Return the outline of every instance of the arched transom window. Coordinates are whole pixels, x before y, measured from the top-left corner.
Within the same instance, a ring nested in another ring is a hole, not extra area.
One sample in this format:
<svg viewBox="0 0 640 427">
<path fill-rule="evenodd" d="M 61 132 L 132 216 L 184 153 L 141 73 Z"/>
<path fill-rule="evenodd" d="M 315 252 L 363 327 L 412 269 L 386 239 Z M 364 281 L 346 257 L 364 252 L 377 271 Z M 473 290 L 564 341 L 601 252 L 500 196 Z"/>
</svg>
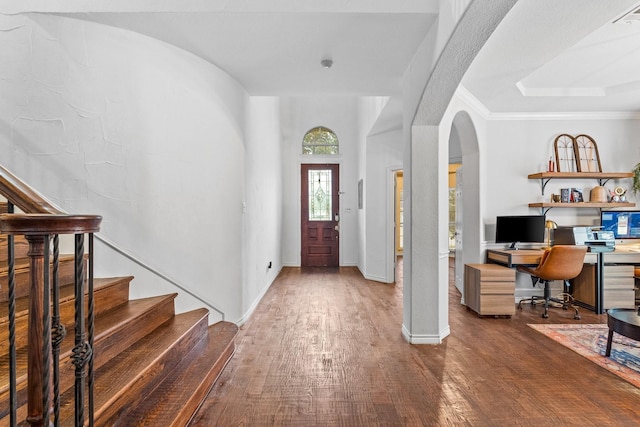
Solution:
<svg viewBox="0 0 640 427">
<path fill-rule="evenodd" d="M 323 126 L 319 126 L 308 131 L 303 138 L 302 147 L 302 153 L 306 155 L 334 155 L 338 154 L 339 144 L 336 134 L 331 130 Z"/>
</svg>

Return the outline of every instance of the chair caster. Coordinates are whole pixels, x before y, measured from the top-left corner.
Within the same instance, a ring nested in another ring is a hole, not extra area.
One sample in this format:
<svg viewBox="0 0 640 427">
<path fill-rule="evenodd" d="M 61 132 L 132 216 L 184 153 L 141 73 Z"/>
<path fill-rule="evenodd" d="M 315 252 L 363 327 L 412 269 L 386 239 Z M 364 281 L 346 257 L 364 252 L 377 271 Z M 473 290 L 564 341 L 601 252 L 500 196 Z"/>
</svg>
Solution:
<svg viewBox="0 0 640 427">
<path fill-rule="evenodd" d="M 542 316 L 543 318 L 547 318 L 550 316 L 546 313 L 543 313 Z"/>
<path fill-rule="evenodd" d="M 581 316 L 579 315 L 575 315 L 574 318 L 576 320 L 580 320 L 581 318 Z"/>
</svg>

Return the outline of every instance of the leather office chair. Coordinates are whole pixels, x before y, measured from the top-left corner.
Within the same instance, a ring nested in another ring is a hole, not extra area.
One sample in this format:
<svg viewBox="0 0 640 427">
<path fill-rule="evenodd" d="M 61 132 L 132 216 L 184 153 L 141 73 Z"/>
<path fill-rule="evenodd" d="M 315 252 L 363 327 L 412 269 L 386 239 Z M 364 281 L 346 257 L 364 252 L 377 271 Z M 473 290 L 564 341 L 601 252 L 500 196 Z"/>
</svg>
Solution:
<svg viewBox="0 0 640 427">
<path fill-rule="evenodd" d="M 544 312 L 541 317 L 548 318 L 548 312 L 549 302 L 560 303 L 565 311 L 570 305 L 575 311 L 574 319 L 578 320 L 580 317 L 578 310 L 572 303 L 572 297 L 568 295 L 569 285 L 569 280 L 574 278 L 579 275 L 583 267 L 584 260 L 587 250 L 587 246 L 563 245 L 557 245 L 545 250 L 537 267 L 530 267 L 519 265 L 516 270 L 531 275 L 533 285 L 535 286 L 538 281 L 544 283 L 544 297 L 536 296 L 518 301 L 518 308 L 522 310 L 522 303 L 525 301 L 531 301 L 531 305 L 535 305 L 538 300 L 544 300 Z M 563 280 L 565 293 L 562 299 L 551 297 L 551 293 L 550 282 L 556 280 Z"/>
</svg>

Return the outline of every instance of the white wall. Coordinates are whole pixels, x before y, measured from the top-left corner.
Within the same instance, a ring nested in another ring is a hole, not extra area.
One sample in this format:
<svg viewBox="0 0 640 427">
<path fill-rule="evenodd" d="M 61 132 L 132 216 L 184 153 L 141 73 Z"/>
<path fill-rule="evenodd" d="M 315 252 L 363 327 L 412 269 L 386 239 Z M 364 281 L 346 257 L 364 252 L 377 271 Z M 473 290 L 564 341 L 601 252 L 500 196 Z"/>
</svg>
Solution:
<svg viewBox="0 0 640 427">
<path fill-rule="evenodd" d="M 358 262 L 358 217 L 357 194 L 358 168 L 358 109 L 359 103 L 357 97 L 328 97 L 293 97 L 281 99 L 281 119 L 283 143 L 283 199 L 283 245 L 282 260 L 284 266 L 300 266 L 300 164 L 305 163 L 340 163 L 340 266 L 356 266 Z M 324 126 L 335 132 L 340 141 L 339 156 L 302 156 L 301 143 L 306 132 L 317 126 Z"/>
<path fill-rule="evenodd" d="M 243 273 L 243 302 L 242 307 L 243 317 L 241 323 L 248 318 L 281 269 L 282 204 L 283 200 L 281 139 L 279 115 L 279 99 L 272 97 L 251 97 L 248 101 L 247 113 L 246 150 L 245 162 L 246 180 L 244 207 L 244 219 L 245 227 L 242 241 L 244 254 Z"/>
<path fill-rule="evenodd" d="M 358 180 L 362 180 L 363 187 L 362 202 L 362 208 L 358 210 L 358 235 L 359 239 L 358 246 L 359 256 L 358 263 L 358 267 L 362 274 L 367 278 L 367 243 L 368 239 L 367 232 L 367 196 L 366 191 L 369 184 L 368 179 L 365 179 L 368 169 L 367 165 L 368 163 L 368 137 L 372 134 L 374 125 L 379 122 L 381 116 L 387 109 L 389 97 L 363 97 L 359 100 L 358 119 Z"/>
<path fill-rule="evenodd" d="M 0 94 L 0 147 L 3 153 L 2 164 L 70 213 L 100 213 L 104 218 L 100 235 L 222 309 L 227 319 L 236 322 L 272 278 L 265 270 L 268 259 L 278 268 L 277 224 L 280 175 L 266 166 L 262 169 L 255 154 L 246 158 L 245 131 L 251 135 L 246 144 L 254 148 L 263 132 L 276 154 L 270 153 L 268 159 L 278 161 L 277 127 L 256 118 L 261 114 L 277 119 L 276 105 L 270 100 L 248 100 L 244 89 L 224 72 L 194 56 L 153 39 L 106 26 L 46 15 L 0 16 Z M 136 275 L 132 288 L 132 297 L 161 293 L 176 289 L 98 243 L 96 250 L 96 275 Z M 243 229 L 252 232 L 262 228 L 270 241 L 243 256 Z M 180 295 L 177 310 L 203 305 Z M 257 180 L 275 187 L 262 195 Z M 245 103 L 250 110 L 250 123 L 245 127 Z M 245 175 L 245 161 L 256 171 Z M 247 215 L 242 214 L 242 202 L 247 202 Z M 266 218 L 257 218 L 262 209 Z M 243 279 L 243 266 L 249 273 Z"/>
<path fill-rule="evenodd" d="M 365 208 L 365 232 L 367 236 L 365 251 L 366 269 L 362 272 L 367 279 L 390 283 L 395 281 L 393 266 L 395 255 L 395 238 L 392 226 L 395 217 L 394 208 L 393 171 L 402 169 L 403 148 L 402 143 L 402 131 L 398 130 L 367 137 L 366 148 L 365 196 L 367 202 Z"/>
<path fill-rule="evenodd" d="M 527 174 L 545 171 L 549 157 L 553 152 L 553 142 L 556 136 L 563 133 L 574 135 L 587 134 L 594 138 L 598 146 L 603 172 L 629 172 L 638 161 L 639 147 L 637 137 L 640 126 L 640 121 L 620 119 L 600 120 L 591 117 L 586 119 L 557 120 L 490 120 L 487 125 L 485 166 L 488 190 L 483 200 L 484 211 L 483 218 L 486 223 L 495 223 L 495 215 L 505 212 L 515 214 L 537 214 L 540 210 L 527 208 L 529 202 L 549 201 L 551 193 L 558 194 L 561 187 L 581 187 L 588 200 L 589 190 L 598 185 L 595 180 L 553 180 L 548 183 L 543 197 L 539 180 L 527 180 Z M 556 209 L 549 210 L 547 217 L 562 225 L 592 224 L 599 215 L 598 209 Z M 629 189 L 631 183 L 630 179 L 610 180 L 605 186 L 611 190 L 618 185 Z M 505 182 L 502 176 L 507 177 L 509 185 L 503 192 L 490 191 L 497 187 L 497 183 Z"/>
</svg>

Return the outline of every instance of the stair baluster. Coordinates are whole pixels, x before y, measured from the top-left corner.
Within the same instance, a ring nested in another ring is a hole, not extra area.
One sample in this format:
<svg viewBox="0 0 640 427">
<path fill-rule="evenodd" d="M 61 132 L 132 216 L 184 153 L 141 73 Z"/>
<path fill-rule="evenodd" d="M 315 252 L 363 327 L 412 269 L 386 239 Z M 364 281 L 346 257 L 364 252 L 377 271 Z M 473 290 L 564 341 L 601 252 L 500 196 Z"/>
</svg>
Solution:
<svg viewBox="0 0 640 427">
<path fill-rule="evenodd" d="M 52 304 L 53 312 L 51 322 L 52 333 L 53 371 L 53 395 L 54 399 L 53 406 L 54 425 L 59 425 L 60 411 L 60 363 L 59 358 L 61 345 L 66 335 L 66 329 L 61 322 L 60 309 L 59 255 L 59 235 L 54 235 L 53 239 L 52 292 Z"/>
<path fill-rule="evenodd" d="M 93 257 L 94 251 L 94 234 L 89 232 L 88 237 L 89 244 L 88 257 L 88 315 L 87 313 L 88 323 L 87 327 L 88 331 L 88 340 L 90 348 L 94 348 L 94 270 L 93 272 L 94 261 Z M 88 371 L 88 400 L 89 422 L 90 427 L 94 425 L 94 359 L 93 357 L 89 360 Z"/>
<path fill-rule="evenodd" d="M 92 353 L 93 349 L 87 340 L 85 325 L 83 280 L 84 276 L 83 260 L 84 250 L 84 236 L 76 233 L 75 238 L 75 342 L 75 346 L 73 350 L 73 363 L 75 367 L 75 422 L 76 426 L 80 426 L 84 425 L 85 381 L 87 374 L 86 364 L 92 359 Z"/>
</svg>

